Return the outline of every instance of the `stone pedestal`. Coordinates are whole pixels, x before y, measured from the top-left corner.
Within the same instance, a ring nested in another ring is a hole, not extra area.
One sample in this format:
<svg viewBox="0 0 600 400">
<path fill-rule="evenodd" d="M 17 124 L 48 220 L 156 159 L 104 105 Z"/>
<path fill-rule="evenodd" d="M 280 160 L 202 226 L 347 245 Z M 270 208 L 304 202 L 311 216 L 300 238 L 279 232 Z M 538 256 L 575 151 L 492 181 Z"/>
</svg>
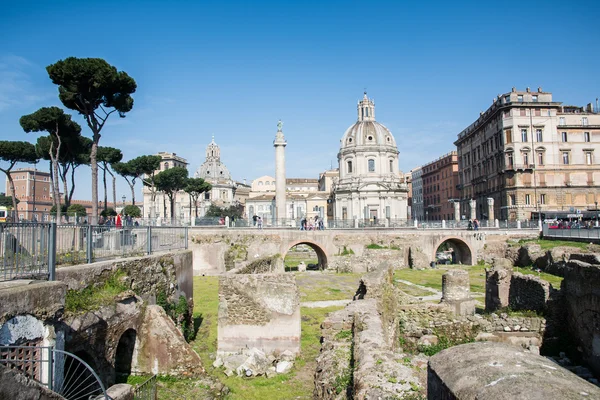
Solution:
<svg viewBox="0 0 600 400">
<path fill-rule="evenodd" d="M 286 184 L 285 161 L 285 146 L 287 145 L 282 130 L 282 122 L 279 121 L 276 137 L 273 143 L 275 148 L 275 163 L 276 171 L 275 169 L 276 191 L 276 208 L 275 217 L 279 222 L 287 218 L 286 202 Z"/>
<path fill-rule="evenodd" d="M 492 312 L 507 307 L 509 304 L 509 296 L 511 283 L 512 271 L 511 261 L 504 259 L 494 259 L 492 269 L 486 269 L 486 287 L 485 308 L 486 312 Z"/>
<path fill-rule="evenodd" d="M 475 312 L 475 301 L 470 296 L 470 284 L 468 272 L 463 270 L 450 270 L 442 276 L 442 296 L 441 303 L 448 305 L 454 308 L 455 315 L 473 315 Z"/>
</svg>

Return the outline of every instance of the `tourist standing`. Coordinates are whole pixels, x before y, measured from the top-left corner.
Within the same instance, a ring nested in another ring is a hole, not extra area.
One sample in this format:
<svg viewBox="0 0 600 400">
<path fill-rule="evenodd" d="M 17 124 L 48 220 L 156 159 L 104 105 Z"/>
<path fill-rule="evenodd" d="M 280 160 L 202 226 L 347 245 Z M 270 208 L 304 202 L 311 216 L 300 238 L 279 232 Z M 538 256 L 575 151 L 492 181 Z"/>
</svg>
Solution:
<svg viewBox="0 0 600 400">
<path fill-rule="evenodd" d="M 263 224 L 262 217 L 258 216 L 257 221 L 258 229 L 262 229 L 263 228 Z"/>
</svg>

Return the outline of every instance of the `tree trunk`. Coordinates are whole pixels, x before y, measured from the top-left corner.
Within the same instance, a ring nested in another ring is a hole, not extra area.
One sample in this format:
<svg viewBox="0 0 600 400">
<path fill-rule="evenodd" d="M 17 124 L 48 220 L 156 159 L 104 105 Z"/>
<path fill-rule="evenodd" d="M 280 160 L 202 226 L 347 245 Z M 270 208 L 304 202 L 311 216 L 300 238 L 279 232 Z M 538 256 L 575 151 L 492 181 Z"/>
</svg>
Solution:
<svg viewBox="0 0 600 400">
<path fill-rule="evenodd" d="M 17 162 L 11 162 L 11 165 L 6 169 L 1 169 L 0 167 L 0 171 L 4 172 L 6 176 L 9 181 L 12 196 L 13 210 L 14 219 L 16 220 L 17 212 L 17 205 L 15 191 L 14 182 L 12 178 L 11 171 L 11 170 Z M 15 222 L 17 221 L 13 221 L 11 222 Z"/>
<path fill-rule="evenodd" d="M 132 205 L 135 205 L 135 196 L 134 185 L 131 186 L 132 200 Z"/>
<path fill-rule="evenodd" d="M 74 192 L 75 186 L 75 176 L 74 178 L 75 170 L 75 165 L 71 165 L 71 188 L 69 193 L 68 202 L 69 206 L 71 203 Z"/>
<path fill-rule="evenodd" d="M 115 176 L 110 169 L 107 168 L 107 170 L 112 177 L 112 181 L 113 199 L 113 204 L 115 208 L 116 206 L 116 178 Z"/>
<path fill-rule="evenodd" d="M 64 196 L 65 204 L 67 208 L 70 206 L 69 195 L 69 193 L 67 181 L 67 175 L 69 167 L 64 165 L 62 165 L 61 178 L 63 184 L 64 192 Z"/>
<path fill-rule="evenodd" d="M 98 221 L 98 172 L 97 157 L 98 143 L 101 136 L 94 129 L 93 141 L 91 149 L 90 158 L 90 163 L 92 179 L 92 206 L 91 225 L 97 225 Z"/>
<path fill-rule="evenodd" d="M 170 203 L 171 223 L 172 224 L 174 223 L 175 213 L 175 205 L 174 198 L 173 194 L 167 196 L 169 196 Z"/>
<path fill-rule="evenodd" d="M 59 184 L 58 180 L 60 175 L 58 171 L 58 158 L 60 153 L 61 141 L 60 136 L 56 133 L 57 143 L 55 153 L 53 150 L 54 146 L 51 144 L 49 152 L 52 164 L 52 183 L 53 197 L 55 198 L 56 212 L 56 220 L 57 224 L 60 224 L 61 212 L 61 208 L 60 193 Z"/>
<path fill-rule="evenodd" d="M 104 210 L 108 209 L 107 208 L 107 197 L 108 199 L 107 192 L 106 171 L 108 167 L 106 163 L 104 163 L 103 172 L 103 178 L 104 196 Z"/>
</svg>

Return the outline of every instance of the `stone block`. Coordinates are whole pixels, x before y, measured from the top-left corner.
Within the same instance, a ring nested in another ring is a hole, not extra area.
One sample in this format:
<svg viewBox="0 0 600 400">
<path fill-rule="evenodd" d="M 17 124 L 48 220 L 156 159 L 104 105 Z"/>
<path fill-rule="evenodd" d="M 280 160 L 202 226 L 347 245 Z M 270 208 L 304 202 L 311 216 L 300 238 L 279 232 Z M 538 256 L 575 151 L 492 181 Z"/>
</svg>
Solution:
<svg viewBox="0 0 600 400">
<path fill-rule="evenodd" d="M 132 385 L 126 384 L 116 384 L 107 389 L 107 394 L 110 399 L 115 400 L 134 400 L 134 389 Z"/>
<path fill-rule="evenodd" d="M 168 317 L 161 306 L 151 305 L 146 307 L 143 320 L 137 336 L 136 351 L 137 358 L 132 366 L 136 373 L 141 374 L 184 375 L 196 375 L 204 372 L 200 358 L 187 342 L 170 317 Z"/>
<path fill-rule="evenodd" d="M 600 398 L 600 388 L 586 381 L 544 357 L 532 353 L 521 348 L 499 343 L 485 342 L 478 342 L 452 347 L 443 351 L 430 358 L 428 366 L 428 400 L 463 399 L 492 400 L 501 399 L 526 399 L 530 400 Z"/>
<path fill-rule="evenodd" d="M 294 274 L 254 274 L 252 275 L 241 275 L 221 276 L 219 284 L 218 354 L 226 354 L 241 353 L 253 348 L 259 349 L 267 354 L 280 353 L 288 350 L 295 355 L 300 352 L 300 317 L 299 294 Z"/>
</svg>

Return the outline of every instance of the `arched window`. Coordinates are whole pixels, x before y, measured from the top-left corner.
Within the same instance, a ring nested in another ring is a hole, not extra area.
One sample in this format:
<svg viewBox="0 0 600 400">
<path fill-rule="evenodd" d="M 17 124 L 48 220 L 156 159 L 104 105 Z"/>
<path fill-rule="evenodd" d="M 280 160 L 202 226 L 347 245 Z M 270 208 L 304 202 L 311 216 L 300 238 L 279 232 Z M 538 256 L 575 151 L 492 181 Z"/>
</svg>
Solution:
<svg viewBox="0 0 600 400">
<path fill-rule="evenodd" d="M 373 159 L 369 159 L 368 162 L 368 171 L 371 172 L 375 172 L 375 160 Z"/>
<path fill-rule="evenodd" d="M 347 171 L 348 173 L 352 173 L 353 171 L 352 161 L 347 161 Z"/>
<path fill-rule="evenodd" d="M 260 180 L 258 183 L 259 186 L 262 186 L 263 184 L 262 180 L 261 182 Z"/>
<path fill-rule="evenodd" d="M 169 163 L 167 162 L 164 163 L 164 168 L 165 170 L 169 169 Z"/>
<path fill-rule="evenodd" d="M 393 160 L 389 160 L 389 171 L 390 173 L 394 172 L 393 167 Z"/>
</svg>

